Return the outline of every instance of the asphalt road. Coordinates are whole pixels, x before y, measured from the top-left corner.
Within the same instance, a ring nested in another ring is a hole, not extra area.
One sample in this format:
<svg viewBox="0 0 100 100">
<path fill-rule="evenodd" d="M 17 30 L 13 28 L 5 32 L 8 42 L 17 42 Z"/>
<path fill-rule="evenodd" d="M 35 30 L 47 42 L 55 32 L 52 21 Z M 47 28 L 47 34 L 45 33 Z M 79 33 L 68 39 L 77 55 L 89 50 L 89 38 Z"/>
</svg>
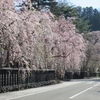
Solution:
<svg viewBox="0 0 100 100">
<path fill-rule="evenodd" d="M 100 80 L 99 78 L 97 79 L 88 79 L 78 80 L 74 80 L 67 82 L 62 82 L 59 84 L 47 86 L 43 87 L 35 88 L 24 90 L 12 92 L 5 93 L 1 93 L 0 96 L 0 100 L 100 100 Z"/>
</svg>

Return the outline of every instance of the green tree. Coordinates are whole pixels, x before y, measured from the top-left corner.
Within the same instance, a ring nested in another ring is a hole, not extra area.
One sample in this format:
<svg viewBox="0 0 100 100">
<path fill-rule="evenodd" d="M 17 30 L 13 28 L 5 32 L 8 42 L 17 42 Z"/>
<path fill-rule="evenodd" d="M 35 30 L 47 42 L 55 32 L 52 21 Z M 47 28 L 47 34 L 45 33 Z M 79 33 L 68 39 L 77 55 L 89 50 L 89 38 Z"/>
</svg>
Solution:
<svg viewBox="0 0 100 100">
<path fill-rule="evenodd" d="M 89 7 L 83 8 L 80 7 L 78 11 L 77 11 L 79 14 L 78 18 L 79 17 L 80 18 L 85 17 L 84 20 L 85 22 L 85 20 L 89 20 L 89 23 L 88 24 L 92 26 L 89 28 L 92 32 L 93 31 L 100 30 L 100 26 L 99 28 L 100 24 L 100 13 L 97 9 L 93 9 L 93 7 Z"/>
<path fill-rule="evenodd" d="M 58 17 L 61 15 L 64 15 L 66 19 L 70 17 L 77 17 L 75 18 L 77 19 L 72 22 L 76 25 L 77 31 L 77 32 L 81 34 L 82 33 L 88 33 L 90 30 L 89 20 L 86 20 L 85 17 L 82 17 L 83 12 L 82 14 L 82 8 L 80 7 L 76 7 L 73 5 L 69 5 L 69 3 L 61 2 L 62 3 L 58 3 L 56 6 L 52 7 L 50 8 L 52 9 L 50 9 L 52 13 Z"/>
<path fill-rule="evenodd" d="M 77 7 L 72 6 L 74 5 L 69 5 L 68 3 L 62 2 L 60 3 L 59 3 L 55 6 L 51 7 L 50 11 L 55 15 L 58 17 L 63 14 L 67 20 L 68 16 L 69 17 L 77 16 L 76 9 L 77 11 Z"/>
<path fill-rule="evenodd" d="M 41 9 L 46 8 L 44 9 L 49 8 L 50 10 L 51 7 L 57 5 L 57 2 L 54 0 L 31 0 L 33 7 L 37 8 L 37 9 L 41 7 Z"/>
<path fill-rule="evenodd" d="M 85 33 L 85 34 L 89 32 L 90 30 L 88 29 L 92 26 L 90 25 L 89 24 L 89 20 L 85 20 L 85 18 L 83 17 L 81 18 L 75 18 L 77 19 L 73 22 L 76 26 L 77 32 L 81 34 L 81 33 Z"/>
<path fill-rule="evenodd" d="M 100 30 L 100 14 L 97 9 L 94 9 L 93 11 L 92 24 L 93 25 L 92 28 L 93 31 Z"/>
</svg>

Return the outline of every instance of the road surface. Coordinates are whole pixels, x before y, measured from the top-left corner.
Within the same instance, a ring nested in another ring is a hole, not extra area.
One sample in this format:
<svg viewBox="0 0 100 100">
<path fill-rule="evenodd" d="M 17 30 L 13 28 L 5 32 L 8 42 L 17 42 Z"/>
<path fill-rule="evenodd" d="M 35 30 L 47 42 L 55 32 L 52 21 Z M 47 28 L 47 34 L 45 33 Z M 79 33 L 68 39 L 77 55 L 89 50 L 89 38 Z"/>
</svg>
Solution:
<svg viewBox="0 0 100 100">
<path fill-rule="evenodd" d="M 59 84 L 58 84 L 47 86 L 37 88 L 33 88 L 25 90 L 18 91 L 5 93 L 1 93 L 0 96 L 0 100 L 100 100 L 100 80 L 99 78 L 97 79 L 89 79 L 75 80 L 62 82 Z"/>
</svg>

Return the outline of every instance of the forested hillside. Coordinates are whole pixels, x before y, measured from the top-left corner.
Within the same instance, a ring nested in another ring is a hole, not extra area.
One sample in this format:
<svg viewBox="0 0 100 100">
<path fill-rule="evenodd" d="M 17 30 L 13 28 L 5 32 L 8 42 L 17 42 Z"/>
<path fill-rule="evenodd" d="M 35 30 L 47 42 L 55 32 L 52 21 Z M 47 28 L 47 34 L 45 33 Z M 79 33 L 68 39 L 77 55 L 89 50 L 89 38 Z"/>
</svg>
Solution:
<svg viewBox="0 0 100 100">
<path fill-rule="evenodd" d="M 89 20 L 89 23 L 87 24 L 91 25 L 90 29 L 89 27 L 90 31 L 95 31 L 100 30 L 100 12 L 95 8 L 91 7 L 87 7 L 85 8 L 79 7 L 78 10 L 79 16 L 77 17 L 82 18 L 84 17 L 84 21 L 87 20 Z"/>
</svg>

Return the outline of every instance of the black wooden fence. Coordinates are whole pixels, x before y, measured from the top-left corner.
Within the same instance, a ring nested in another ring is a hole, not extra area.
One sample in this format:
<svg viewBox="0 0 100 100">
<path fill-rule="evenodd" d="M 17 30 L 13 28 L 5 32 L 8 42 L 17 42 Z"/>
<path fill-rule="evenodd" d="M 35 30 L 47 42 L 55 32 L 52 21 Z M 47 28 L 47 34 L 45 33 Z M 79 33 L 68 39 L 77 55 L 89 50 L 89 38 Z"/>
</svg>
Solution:
<svg viewBox="0 0 100 100">
<path fill-rule="evenodd" d="M 73 79 L 80 79 L 89 78 L 98 77 L 99 75 L 99 73 L 94 72 L 96 73 L 90 72 L 80 72 L 80 74 L 76 73 L 73 74 Z"/>
<path fill-rule="evenodd" d="M 79 73 L 74 73 L 73 75 L 73 79 L 81 79 L 88 78 L 89 77 L 89 73 L 87 72 L 81 72 Z"/>
<path fill-rule="evenodd" d="M 55 81 L 55 70 L 53 69 L 44 69 L 46 70 L 41 69 L 33 70 L 22 69 L 14 68 L 0 68 L 0 92 L 4 91 L 2 92 L 9 90 L 7 91 L 18 89 L 29 87 L 34 87 L 38 85 L 39 87 L 39 85 L 42 86 L 40 85 L 50 84 L 50 81 L 51 83 L 54 79 Z"/>
</svg>

